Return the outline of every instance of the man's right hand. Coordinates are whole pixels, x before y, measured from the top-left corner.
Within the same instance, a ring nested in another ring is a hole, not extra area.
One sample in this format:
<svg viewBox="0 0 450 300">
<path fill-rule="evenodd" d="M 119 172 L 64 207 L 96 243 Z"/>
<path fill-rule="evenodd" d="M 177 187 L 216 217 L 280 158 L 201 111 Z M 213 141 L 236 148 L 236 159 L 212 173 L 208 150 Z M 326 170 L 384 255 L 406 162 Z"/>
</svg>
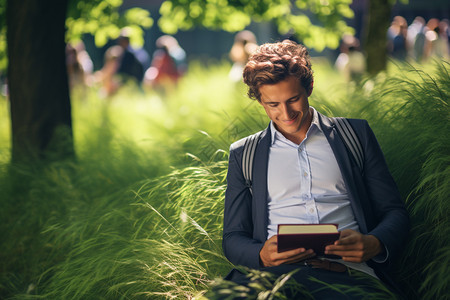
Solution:
<svg viewBox="0 0 450 300">
<path fill-rule="evenodd" d="M 283 264 L 289 264 L 298 262 L 316 256 L 312 249 L 299 248 L 279 253 L 277 251 L 277 236 L 275 235 L 268 239 L 265 243 L 263 247 L 260 252 L 260 261 L 264 267 L 268 267 L 277 266 Z"/>
</svg>

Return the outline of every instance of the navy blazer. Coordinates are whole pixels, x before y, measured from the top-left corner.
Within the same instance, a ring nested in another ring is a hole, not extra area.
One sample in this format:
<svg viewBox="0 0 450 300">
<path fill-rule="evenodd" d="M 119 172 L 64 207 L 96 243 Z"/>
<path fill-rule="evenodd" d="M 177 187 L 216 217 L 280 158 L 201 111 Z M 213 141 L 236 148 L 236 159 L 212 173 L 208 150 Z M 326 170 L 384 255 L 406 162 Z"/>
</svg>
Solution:
<svg viewBox="0 0 450 300">
<path fill-rule="evenodd" d="M 361 143 L 364 153 L 364 168 L 362 172 L 349 154 L 336 129 L 332 119 L 319 114 L 319 122 L 335 156 L 346 186 L 353 212 L 360 229 L 361 233 L 375 235 L 388 250 L 388 260 L 383 263 L 375 263 L 372 259 L 367 262 L 375 271 L 378 276 L 391 284 L 391 279 L 386 278 L 386 271 L 402 249 L 405 243 L 409 229 L 409 217 L 396 185 L 389 171 L 382 152 L 373 132 L 365 120 L 349 119 Z M 232 264 L 245 266 L 255 269 L 261 268 L 259 257 L 259 253 L 267 239 L 268 213 L 267 198 L 268 200 L 267 174 L 269 150 L 271 143 L 270 126 L 263 131 L 255 155 L 253 170 L 253 197 L 246 186 L 242 171 L 242 155 L 245 139 L 236 142 L 231 145 L 230 150 L 224 213 L 223 244 L 224 254 Z"/>
</svg>

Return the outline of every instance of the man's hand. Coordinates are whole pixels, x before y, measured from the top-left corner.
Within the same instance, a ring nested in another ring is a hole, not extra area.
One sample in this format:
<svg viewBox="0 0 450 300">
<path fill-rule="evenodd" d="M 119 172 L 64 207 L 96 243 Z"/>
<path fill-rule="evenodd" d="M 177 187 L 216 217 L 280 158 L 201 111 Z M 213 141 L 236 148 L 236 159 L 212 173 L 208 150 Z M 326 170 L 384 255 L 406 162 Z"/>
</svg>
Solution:
<svg viewBox="0 0 450 300">
<path fill-rule="evenodd" d="M 268 267 L 277 266 L 283 264 L 288 264 L 293 263 L 307 259 L 316 256 L 312 249 L 307 250 L 303 248 L 300 248 L 280 253 L 277 252 L 277 236 L 275 235 L 268 239 L 265 243 L 263 247 L 260 252 L 260 259 L 264 267 Z"/>
<path fill-rule="evenodd" d="M 325 248 L 325 254 L 341 256 L 344 261 L 361 263 L 368 260 L 381 253 L 383 249 L 382 245 L 379 240 L 375 236 L 371 235 L 364 235 L 356 231 L 350 229 L 346 229 L 341 231 L 340 238 L 333 244 L 335 245 L 330 245 Z"/>
</svg>

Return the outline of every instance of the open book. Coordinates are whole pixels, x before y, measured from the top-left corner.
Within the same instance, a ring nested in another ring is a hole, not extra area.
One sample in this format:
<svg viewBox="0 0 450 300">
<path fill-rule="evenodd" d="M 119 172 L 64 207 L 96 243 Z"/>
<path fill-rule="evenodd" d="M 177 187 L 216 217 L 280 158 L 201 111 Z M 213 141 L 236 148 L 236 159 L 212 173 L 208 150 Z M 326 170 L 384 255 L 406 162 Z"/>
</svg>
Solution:
<svg viewBox="0 0 450 300">
<path fill-rule="evenodd" d="M 340 234 L 337 229 L 337 224 L 278 224 L 278 252 L 282 252 L 298 248 L 313 249 L 317 255 L 324 255 L 325 246 L 333 244 L 337 240 L 339 239 Z"/>
</svg>

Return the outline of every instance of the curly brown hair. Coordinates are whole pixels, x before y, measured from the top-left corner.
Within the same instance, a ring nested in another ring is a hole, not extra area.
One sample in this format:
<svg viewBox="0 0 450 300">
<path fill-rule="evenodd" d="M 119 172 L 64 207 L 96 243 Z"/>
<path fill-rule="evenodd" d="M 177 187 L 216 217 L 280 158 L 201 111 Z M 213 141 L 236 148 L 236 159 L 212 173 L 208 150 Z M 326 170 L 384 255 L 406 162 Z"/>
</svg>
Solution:
<svg viewBox="0 0 450 300">
<path fill-rule="evenodd" d="M 267 43 L 260 46 L 257 49 L 250 57 L 244 69 L 243 74 L 244 83 L 248 86 L 248 96 L 252 99 L 260 101 L 260 94 L 259 89 L 262 85 L 269 84 L 275 84 L 283 80 L 289 76 L 293 76 L 299 79 L 299 83 L 304 87 L 308 94 L 312 91 L 313 73 L 308 50 L 302 45 L 289 40 L 275 43 Z"/>
</svg>

